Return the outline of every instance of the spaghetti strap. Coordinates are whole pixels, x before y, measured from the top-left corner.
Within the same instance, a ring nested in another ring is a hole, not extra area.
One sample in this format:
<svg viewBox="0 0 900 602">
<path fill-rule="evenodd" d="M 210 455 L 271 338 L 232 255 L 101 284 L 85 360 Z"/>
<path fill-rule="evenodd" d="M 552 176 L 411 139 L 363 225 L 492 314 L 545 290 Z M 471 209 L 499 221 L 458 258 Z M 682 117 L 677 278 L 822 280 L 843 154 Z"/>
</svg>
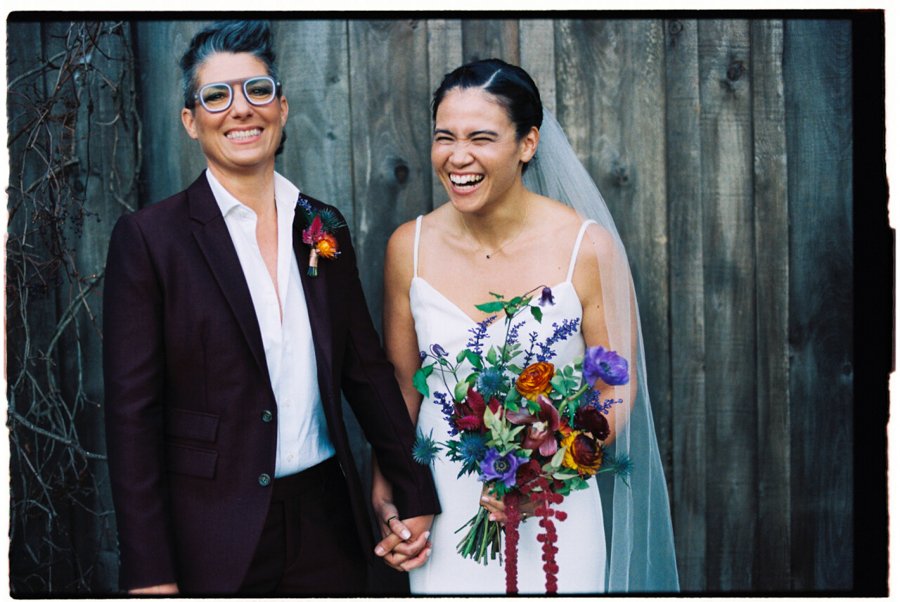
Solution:
<svg viewBox="0 0 900 602">
<path fill-rule="evenodd" d="M 414 277 L 418 277 L 418 256 L 420 236 L 422 219 L 423 215 L 419 215 L 416 220 L 415 232 L 414 247 L 413 261 L 414 273 Z"/>
<path fill-rule="evenodd" d="M 587 228 L 591 224 L 596 223 L 595 221 L 590 219 L 584 221 L 581 226 L 575 242 L 570 261 L 566 282 L 571 282 L 574 272 L 575 265 L 582 240 Z"/>
</svg>

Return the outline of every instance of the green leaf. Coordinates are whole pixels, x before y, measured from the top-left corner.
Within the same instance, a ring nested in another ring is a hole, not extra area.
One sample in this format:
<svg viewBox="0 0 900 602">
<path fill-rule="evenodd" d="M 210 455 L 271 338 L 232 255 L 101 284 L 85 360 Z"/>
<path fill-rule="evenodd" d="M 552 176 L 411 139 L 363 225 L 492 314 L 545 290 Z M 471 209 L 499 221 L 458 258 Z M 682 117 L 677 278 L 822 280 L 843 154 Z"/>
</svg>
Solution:
<svg viewBox="0 0 900 602">
<path fill-rule="evenodd" d="M 537 306 L 531 306 L 530 310 L 532 315 L 537 322 L 541 324 L 542 318 L 542 310 Z"/>
<path fill-rule="evenodd" d="M 413 383 L 417 391 L 421 393 L 426 399 L 430 396 L 430 390 L 426 380 L 432 374 L 434 367 L 432 363 L 419 368 L 415 373 L 413 377 Z"/>
<path fill-rule="evenodd" d="M 467 349 L 469 348 L 464 348 L 457 354 L 456 359 L 457 364 L 461 362 L 466 357 L 466 353 L 471 350 Z"/>
<path fill-rule="evenodd" d="M 459 402 L 465 399 L 469 388 L 469 383 L 465 380 L 459 382 L 455 385 L 454 392 L 454 398 Z"/>
<path fill-rule="evenodd" d="M 565 378 L 559 374 L 555 374 L 551 379 L 550 383 L 553 389 L 560 393 L 564 395 L 566 392 Z"/>
<path fill-rule="evenodd" d="M 466 349 L 463 351 L 465 359 L 466 359 L 471 363 L 475 369 L 481 370 L 483 367 L 483 363 L 481 357 L 470 349 Z"/>
<path fill-rule="evenodd" d="M 550 465 L 554 468 L 558 468 L 562 466 L 562 462 L 565 454 L 565 448 L 561 447 L 554 455 L 551 460 Z"/>
<path fill-rule="evenodd" d="M 518 407 L 518 403 L 522 397 L 518 391 L 513 385 L 509 390 L 505 399 L 505 403 L 514 402 Z"/>
<path fill-rule="evenodd" d="M 498 360 L 498 355 L 495 347 L 491 347 L 488 352 L 486 357 L 486 361 L 492 365 L 496 367 Z"/>
<path fill-rule="evenodd" d="M 504 303 L 500 301 L 494 301 L 481 304 L 474 306 L 483 313 L 492 314 L 496 313 L 505 308 L 504 307 Z"/>
</svg>

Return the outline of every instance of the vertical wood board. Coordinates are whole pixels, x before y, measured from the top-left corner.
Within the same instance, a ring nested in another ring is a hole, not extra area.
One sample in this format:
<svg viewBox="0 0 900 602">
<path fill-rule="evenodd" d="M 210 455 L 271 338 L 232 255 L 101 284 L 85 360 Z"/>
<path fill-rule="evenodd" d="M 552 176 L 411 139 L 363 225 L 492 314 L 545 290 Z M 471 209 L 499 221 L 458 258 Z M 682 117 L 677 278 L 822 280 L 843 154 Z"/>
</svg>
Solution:
<svg viewBox="0 0 900 602">
<path fill-rule="evenodd" d="M 853 545 L 853 481 L 851 456 L 853 412 L 852 299 L 853 270 L 852 255 L 852 155 L 850 23 L 840 21 L 788 20 L 785 25 L 785 81 L 792 84 L 786 88 L 790 239 L 791 453 L 792 572 L 795 590 L 845 589 L 853 585 L 852 555 Z"/>
<path fill-rule="evenodd" d="M 433 124 L 431 119 L 433 94 L 439 87 L 444 77 L 455 69 L 463 64 L 462 35 L 462 24 L 460 20 L 444 20 L 438 19 L 426 21 L 428 44 L 428 95 L 429 119 L 421 135 L 425 136 L 429 145 L 429 172 L 432 193 L 431 208 L 435 208 L 447 201 L 448 197 L 443 185 L 435 174 L 430 164 L 430 147 L 432 136 Z"/>
<path fill-rule="evenodd" d="M 354 210 L 352 178 L 350 101 L 347 26 L 346 21 L 297 20 L 275 22 L 273 29 L 276 41 L 276 60 L 285 95 L 289 103 L 289 116 L 285 131 L 288 136 L 284 152 L 279 158 L 278 169 L 305 193 L 336 206 L 350 223 L 354 223 Z"/>
<path fill-rule="evenodd" d="M 756 448 L 755 303 L 750 291 L 755 287 L 753 257 L 754 246 L 751 99 L 749 43 L 749 24 L 745 21 L 699 21 L 698 38 L 701 110 L 700 119 L 704 246 L 705 352 L 712 361 L 706 363 L 707 441 L 707 557 L 708 589 L 715 591 L 745 591 L 753 588 L 754 561 L 747 551 L 756 547 L 757 500 L 755 495 L 757 471 L 748 453 Z"/>
<path fill-rule="evenodd" d="M 383 256 L 388 237 L 399 224 L 429 210 L 431 205 L 429 138 L 422 130 L 429 123 L 428 112 L 429 103 L 427 57 L 427 41 L 424 23 L 415 21 L 350 21 L 351 116 L 353 123 L 353 171 L 356 207 L 355 242 L 360 274 L 375 322 L 380 325 L 383 290 Z M 395 57 L 408 57 L 408 61 L 398 62 Z"/>
<path fill-rule="evenodd" d="M 759 21 L 751 22 L 751 74 L 753 86 L 753 120 L 756 288 L 757 318 L 757 338 L 758 476 L 759 517 L 754 582 L 760 590 L 788 591 L 791 579 L 790 446 L 784 443 L 790 440 L 790 393 L 789 388 L 788 309 L 789 240 L 785 127 L 784 82 L 782 66 L 784 32 L 782 21 Z"/>
<path fill-rule="evenodd" d="M 184 106 L 179 62 L 191 39 L 207 23 L 194 21 L 137 21 L 135 25 L 136 66 L 139 107 L 143 117 L 141 152 L 143 157 L 141 183 L 141 206 L 157 202 L 184 189 L 200 175 L 206 163 L 198 144 L 188 136 L 182 125 L 180 115 Z"/>
<path fill-rule="evenodd" d="M 698 22 L 691 20 L 670 20 L 665 23 L 666 99 L 666 164 L 669 228 L 669 247 L 670 269 L 669 279 L 673 432 L 672 445 L 673 466 L 671 475 L 673 523 L 680 582 L 683 591 L 698 592 L 706 590 L 707 525 L 706 520 L 706 450 L 705 343 L 703 257 L 704 240 L 700 145 L 700 109 L 697 37 Z"/>
</svg>

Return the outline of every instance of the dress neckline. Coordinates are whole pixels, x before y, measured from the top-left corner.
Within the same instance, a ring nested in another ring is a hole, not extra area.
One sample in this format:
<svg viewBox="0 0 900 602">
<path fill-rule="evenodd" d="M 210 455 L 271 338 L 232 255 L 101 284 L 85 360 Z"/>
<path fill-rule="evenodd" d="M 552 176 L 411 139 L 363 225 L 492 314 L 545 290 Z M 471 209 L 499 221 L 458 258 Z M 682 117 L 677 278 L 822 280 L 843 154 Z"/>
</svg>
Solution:
<svg viewBox="0 0 900 602">
<path fill-rule="evenodd" d="M 443 293 L 422 277 L 417 275 L 412 277 L 411 288 L 417 282 L 424 284 L 429 289 L 446 305 L 458 313 L 474 326 L 478 325 L 485 320 L 492 316 L 487 315 L 478 321 L 474 318 L 460 306 L 452 301 Z M 571 281 L 566 280 L 549 287 L 553 292 L 555 297 L 558 297 L 557 291 L 567 286 L 574 294 L 575 290 Z M 492 314 L 497 317 L 488 327 L 489 328 L 504 322 L 500 318 L 502 313 Z M 558 306 L 559 301 L 555 302 Z M 490 301 L 487 298 L 485 302 Z"/>
</svg>

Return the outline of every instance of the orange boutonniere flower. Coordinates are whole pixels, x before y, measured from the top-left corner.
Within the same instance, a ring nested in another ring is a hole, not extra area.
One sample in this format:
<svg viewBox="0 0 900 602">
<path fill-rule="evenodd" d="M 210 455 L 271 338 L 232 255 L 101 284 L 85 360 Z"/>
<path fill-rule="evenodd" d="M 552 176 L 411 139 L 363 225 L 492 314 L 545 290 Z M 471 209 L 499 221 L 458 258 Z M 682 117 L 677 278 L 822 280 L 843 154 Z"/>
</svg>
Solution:
<svg viewBox="0 0 900 602">
<path fill-rule="evenodd" d="M 298 200 L 298 204 L 306 215 L 309 226 L 302 231 L 302 239 L 305 244 L 310 245 L 310 250 L 308 270 L 308 275 L 315 278 L 318 274 L 318 260 L 320 256 L 329 259 L 336 259 L 340 254 L 339 246 L 333 231 L 345 225 L 335 212 L 328 209 L 324 209 L 318 212 L 314 211 L 308 201 L 301 195 Z"/>
<path fill-rule="evenodd" d="M 537 399 L 538 395 L 547 393 L 552 388 L 550 383 L 555 371 L 554 364 L 547 362 L 538 362 L 527 367 L 522 371 L 517 380 L 515 386 L 518 392 L 524 397 L 533 401 Z"/>
</svg>

